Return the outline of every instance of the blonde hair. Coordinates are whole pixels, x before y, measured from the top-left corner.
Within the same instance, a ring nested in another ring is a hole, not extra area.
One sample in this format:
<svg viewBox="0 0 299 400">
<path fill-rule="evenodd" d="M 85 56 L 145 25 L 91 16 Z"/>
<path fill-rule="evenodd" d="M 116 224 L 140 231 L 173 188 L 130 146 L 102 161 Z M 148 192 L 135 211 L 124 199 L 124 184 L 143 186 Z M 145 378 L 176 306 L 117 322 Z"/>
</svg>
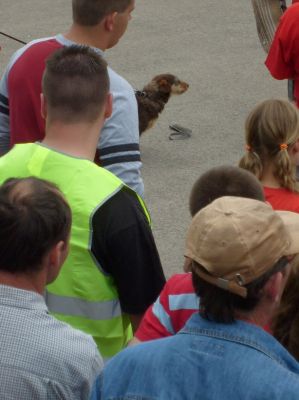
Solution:
<svg viewBox="0 0 299 400">
<path fill-rule="evenodd" d="M 290 158 L 288 150 L 299 138 L 299 116 L 297 108 L 290 102 L 286 100 L 273 99 L 262 102 L 255 107 L 248 116 L 245 123 L 246 143 L 247 151 L 240 161 L 239 166 L 253 173 L 259 179 L 261 179 L 266 163 L 272 163 L 274 168 L 273 173 L 281 187 L 294 191 L 299 192 L 299 189 L 296 178 L 296 167 Z"/>
</svg>

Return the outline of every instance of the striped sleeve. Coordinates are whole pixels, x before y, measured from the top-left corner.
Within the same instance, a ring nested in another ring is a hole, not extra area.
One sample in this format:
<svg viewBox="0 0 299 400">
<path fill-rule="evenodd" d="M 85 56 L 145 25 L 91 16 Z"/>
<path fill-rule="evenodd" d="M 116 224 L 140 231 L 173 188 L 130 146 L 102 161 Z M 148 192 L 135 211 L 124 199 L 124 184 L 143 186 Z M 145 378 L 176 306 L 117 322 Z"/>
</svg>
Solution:
<svg viewBox="0 0 299 400">
<path fill-rule="evenodd" d="M 199 310 L 199 299 L 195 293 L 192 283 L 192 278 L 190 273 L 186 273 L 182 274 L 174 274 L 166 283 L 158 298 L 152 306 L 147 310 L 135 335 L 136 338 L 140 341 L 146 341 L 169 336 L 175 334 L 180 330 L 181 330 L 191 315 Z"/>
<path fill-rule="evenodd" d="M 168 292 L 169 280 L 165 285 L 160 295 L 152 306 L 149 307 L 144 316 L 138 329 L 135 334 L 136 338 L 141 341 L 147 341 L 164 337 L 167 337 L 175 334 L 175 332 L 172 323 L 171 316 L 169 312 L 168 301 L 169 294 Z"/>
<path fill-rule="evenodd" d="M 112 116 L 106 120 L 101 133 L 98 149 L 98 153 L 100 165 L 116 175 L 140 195 L 143 196 L 144 187 L 141 175 L 141 169 L 142 165 L 141 161 L 139 143 L 139 129 L 137 104 L 134 91 L 130 84 L 113 70 L 108 68 L 110 83 L 110 90 L 113 96 L 113 109 Z"/>
<path fill-rule="evenodd" d="M 9 110 L 9 103 L 7 85 L 7 70 L 3 76 L 0 82 L 0 156 L 4 154 L 9 150 L 10 140 L 10 133 Z"/>
</svg>

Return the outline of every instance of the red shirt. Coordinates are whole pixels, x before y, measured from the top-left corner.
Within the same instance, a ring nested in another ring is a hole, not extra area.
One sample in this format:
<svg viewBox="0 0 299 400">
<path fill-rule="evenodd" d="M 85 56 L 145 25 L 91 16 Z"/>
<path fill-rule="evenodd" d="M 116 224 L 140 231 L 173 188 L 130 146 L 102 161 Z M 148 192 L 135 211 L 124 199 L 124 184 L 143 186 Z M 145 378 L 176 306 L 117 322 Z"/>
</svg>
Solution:
<svg viewBox="0 0 299 400">
<path fill-rule="evenodd" d="M 299 194 L 291 191 L 284 188 L 274 188 L 264 187 L 264 192 L 266 201 L 270 203 L 274 210 L 282 210 L 295 212 L 299 213 Z"/>
<path fill-rule="evenodd" d="M 56 50 L 63 46 L 53 38 L 48 40 L 43 40 L 29 46 L 24 52 L 16 61 L 9 72 L 8 79 L 9 105 L 10 109 L 16 111 L 11 115 L 10 122 L 10 142 L 12 146 L 15 143 L 21 143 L 34 142 L 44 138 L 45 126 L 45 122 L 41 115 L 40 108 L 41 110 L 40 94 L 42 91 L 41 84 L 43 72 L 44 72 L 46 59 Z"/>
<path fill-rule="evenodd" d="M 294 4 L 286 10 L 280 19 L 269 53 L 265 62 L 265 64 L 273 77 L 280 80 L 283 79 L 295 79 L 295 88 L 294 93 L 296 100 L 297 107 L 299 107 L 299 4 Z M 299 2 L 296 0 L 292 3 Z"/>
<path fill-rule="evenodd" d="M 187 273 L 183 274 L 177 274 L 171 277 L 166 283 L 156 302 L 151 306 L 148 309 L 135 335 L 141 342 L 173 335 L 185 326 L 185 324 L 192 314 L 199 311 L 199 300 L 194 292 L 191 273 Z"/>
<path fill-rule="evenodd" d="M 147 341 L 161 338 L 171 336 L 175 334 L 184 327 L 184 326 L 193 313 L 199 312 L 199 299 L 194 292 L 191 273 L 173 275 L 166 283 L 160 295 L 154 304 L 148 308 L 143 318 L 135 335 L 140 341 Z M 264 326 L 264 328 L 267 332 L 272 333 L 268 325 Z"/>
</svg>

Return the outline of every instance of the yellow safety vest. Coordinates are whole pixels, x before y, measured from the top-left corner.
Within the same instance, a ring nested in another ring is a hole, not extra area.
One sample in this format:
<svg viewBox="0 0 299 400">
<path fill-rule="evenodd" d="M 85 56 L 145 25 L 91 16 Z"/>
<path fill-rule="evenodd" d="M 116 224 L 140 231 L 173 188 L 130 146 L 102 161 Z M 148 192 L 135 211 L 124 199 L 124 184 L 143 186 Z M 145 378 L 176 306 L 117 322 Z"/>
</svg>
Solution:
<svg viewBox="0 0 299 400">
<path fill-rule="evenodd" d="M 47 305 L 51 313 L 58 319 L 68 323 L 75 328 L 93 336 L 102 356 L 107 359 L 111 357 L 121 350 L 132 336 L 132 329 L 128 316 L 121 311 L 117 290 L 112 276 L 105 274 L 91 253 L 92 231 L 91 220 L 94 212 L 114 194 L 122 189 L 125 183 L 108 171 L 97 166 L 89 160 L 77 158 L 52 150 L 40 144 L 18 144 L 10 152 L 0 159 L 0 183 L 10 177 L 21 177 L 34 176 L 54 182 L 63 192 L 71 207 L 73 216 L 70 245 L 70 253 L 55 282 L 47 286 L 46 299 Z M 150 218 L 145 205 L 140 197 L 132 191 L 139 200 L 150 224 Z"/>
</svg>

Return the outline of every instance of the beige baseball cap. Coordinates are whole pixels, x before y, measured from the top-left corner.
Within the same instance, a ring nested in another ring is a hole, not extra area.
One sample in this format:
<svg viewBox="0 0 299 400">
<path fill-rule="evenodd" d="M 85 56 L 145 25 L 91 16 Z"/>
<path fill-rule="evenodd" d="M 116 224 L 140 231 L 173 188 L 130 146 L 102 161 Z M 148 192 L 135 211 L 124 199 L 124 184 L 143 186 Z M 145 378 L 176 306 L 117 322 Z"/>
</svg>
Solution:
<svg viewBox="0 0 299 400">
<path fill-rule="evenodd" d="M 272 268 L 281 257 L 299 253 L 299 214 L 285 211 L 274 211 L 270 205 L 261 201 L 251 199 L 227 196 L 219 198 L 198 212 L 193 218 L 187 234 L 185 256 L 190 258 L 200 265 L 193 264 L 193 271 L 203 279 L 226 290 L 230 291 L 243 297 L 247 297 L 247 289 L 243 286 L 258 278 Z"/>
</svg>

